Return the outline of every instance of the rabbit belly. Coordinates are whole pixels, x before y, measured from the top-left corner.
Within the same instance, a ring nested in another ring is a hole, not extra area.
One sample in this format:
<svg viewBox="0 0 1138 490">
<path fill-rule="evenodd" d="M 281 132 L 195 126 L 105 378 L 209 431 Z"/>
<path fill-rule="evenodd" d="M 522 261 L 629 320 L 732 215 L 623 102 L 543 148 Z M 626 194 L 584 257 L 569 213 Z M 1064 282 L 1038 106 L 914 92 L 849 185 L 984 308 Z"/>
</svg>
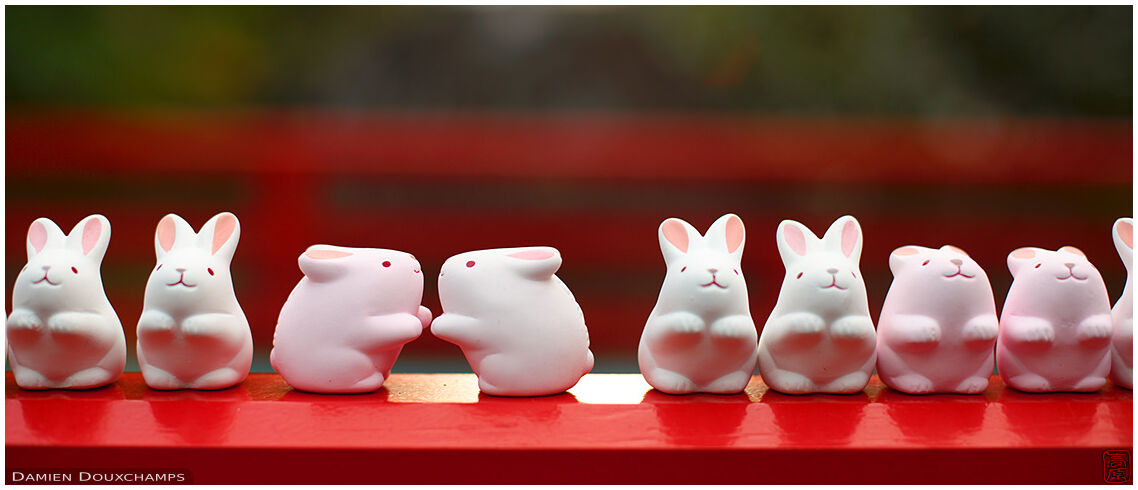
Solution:
<svg viewBox="0 0 1138 490">
<path fill-rule="evenodd" d="M 995 358 L 994 348 L 974 349 L 957 342 L 943 342 L 930 352 L 906 352 L 902 346 L 884 340 L 878 347 L 878 359 L 877 366 L 878 374 L 887 385 L 896 388 L 896 379 L 903 376 L 915 374 L 926 379 L 931 383 L 930 392 L 955 392 L 968 378 L 979 377 L 986 379 L 994 372 Z"/>
<path fill-rule="evenodd" d="M 1055 341 L 1049 347 L 1028 347 L 1011 345 L 1007 342 L 997 342 L 997 366 L 1003 380 L 1014 388 L 1026 391 L 1085 391 L 1078 386 L 1088 377 L 1105 377 L 1109 375 L 1110 365 L 1110 344 L 1091 349 L 1080 345 L 1073 335 L 1064 335 L 1063 328 L 1073 331 L 1074 327 L 1058 327 Z M 1037 376 L 1047 381 L 1046 389 L 1040 389 L 1033 384 L 1023 385 L 1016 378 Z"/>
<path fill-rule="evenodd" d="M 191 336 L 181 333 L 180 325 L 170 332 L 139 332 L 138 345 L 140 364 L 151 365 L 172 375 L 187 384 L 206 374 L 219 369 L 229 367 L 239 372 L 247 373 L 251 364 L 252 347 L 250 335 L 243 339 L 229 341 L 213 336 L 195 335 Z"/>
<path fill-rule="evenodd" d="M 766 357 L 773 366 L 763 366 L 765 380 L 767 376 L 766 372 L 778 370 L 791 372 L 808 378 L 815 386 L 823 386 L 842 377 L 859 371 L 871 374 L 875 365 L 869 362 L 875 358 L 876 350 L 875 339 L 837 342 L 828 333 L 814 345 L 801 349 L 791 349 L 784 345 L 778 350 L 765 345 Z"/>
<path fill-rule="evenodd" d="M 657 368 L 677 373 L 687 377 L 696 387 L 697 391 L 725 376 L 738 372 L 754 372 L 758 349 L 754 339 L 725 342 L 714 341 L 707 332 L 699 333 L 700 338 L 687 342 L 677 342 L 675 337 L 665 336 L 658 338 L 641 340 L 640 347 L 641 370 L 650 378 L 650 371 Z"/>
<path fill-rule="evenodd" d="M 357 350 L 344 347 L 328 347 L 320 349 L 310 350 L 300 355 L 276 355 L 275 367 L 289 385 L 299 390 L 312 392 L 335 393 L 364 392 L 373 391 L 380 387 L 384 379 L 385 370 L 377 365 L 376 360 Z"/>
<path fill-rule="evenodd" d="M 56 335 L 49 331 L 45 331 L 33 337 L 10 338 L 9 345 L 14 362 L 13 369 L 31 369 L 53 383 L 61 383 L 73 374 L 92 367 L 101 367 L 110 372 L 121 373 L 125 362 L 125 340 L 120 328 L 117 338 L 112 335 L 108 338 L 114 339 L 108 344 L 106 332 L 72 333 L 64 335 Z"/>
</svg>

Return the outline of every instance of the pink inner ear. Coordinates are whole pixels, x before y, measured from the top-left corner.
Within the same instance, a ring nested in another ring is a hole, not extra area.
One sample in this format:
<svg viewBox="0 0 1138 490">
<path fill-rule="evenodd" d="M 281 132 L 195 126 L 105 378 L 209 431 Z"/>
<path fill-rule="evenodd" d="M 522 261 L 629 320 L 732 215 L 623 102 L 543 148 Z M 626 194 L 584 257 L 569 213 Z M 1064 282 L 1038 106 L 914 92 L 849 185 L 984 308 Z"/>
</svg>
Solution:
<svg viewBox="0 0 1138 490">
<path fill-rule="evenodd" d="M 794 253 L 800 256 L 805 256 L 805 238 L 803 232 L 793 225 L 788 224 L 783 227 L 784 240 Z"/>
<path fill-rule="evenodd" d="M 1127 248 L 1133 249 L 1132 243 L 1133 233 L 1133 224 L 1123 221 L 1117 225 L 1117 231 L 1119 236 Z"/>
<path fill-rule="evenodd" d="M 963 255 L 968 256 L 968 254 L 963 250 L 957 247 L 950 245 L 945 245 L 945 249 L 946 248 L 950 250 Z"/>
<path fill-rule="evenodd" d="M 689 238 L 686 230 L 679 221 L 670 219 L 664 222 L 662 229 L 665 239 L 681 252 L 686 253 L 689 245 Z"/>
<path fill-rule="evenodd" d="M 28 233 L 28 238 L 29 242 L 37 252 L 41 252 L 46 244 L 47 236 L 47 232 L 45 227 L 42 223 L 37 221 L 32 224 Z"/>
<path fill-rule="evenodd" d="M 84 255 L 89 254 L 97 243 L 101 235 L 102 229 L 102 224 L 100 220 L 93 218 L 88 220 L 83 229 L 81 242 Z"/>
<path fill-rule="evenodd" d="M 741 221 L 738 217 L 732 217 L 728 219 L 726 231 L 726 240 L 728 251 L 728 253 L 734 253 L 742 244 L 745 237 L 744 227 Z"/>
<path fill-rule="evenodd" d="M 1085 253 L 1079 249 L 1075 247 L 1071 246 L 1065 246 L 1060 248 L 1060 251 L 1064 251 L 1070 253 L 1076 254 L 1085 257 Z"/>
<path fill-rule="evenodd" d="M 859 236 L 859 231 L 857 226 L 853 221 L 849 221 L 843 226 L 842 237 L 842 250 L 844 255 L 851 256 L 857 243 Z"/>
<path fill-rule="evenodd" d="M 903 247 L 894 251 L 893 254 L 901 256 L 915 255 L 919 253 L 918 249 L 911 247 Z"/>
<path fill-rule="evenodd" d="M 167 252 L 171 250 L 176 238 L 176 226 L 173 218 L 168 216 L 162 219 L 158 225 L 157 230 L 157 235 L 160 247 Z"/>
<path fill-rule="evenodd" d="M 305 255 L 310 258 L 320 260 L 341 258 L 353 255 L 349 252 L 320 249 L 316 249 L 305 252 Z"/>
<path fill-rule="evenodd" d="M 554 251 L 547 249 L 532 249 L 513 253 L 508 255 L 508 257 L 516 258 L 526 260 L 543 260 L 548 259 L 554 256 Z"/>
<path fill-rule="evenodd" d="M 234 216 L 226 214 L 220 217 L 214 229 L 212 248 L 212 254 L 216 254 L 219 249 L 225 244 L 232 234 L 236 226 L 236 220 Z"/>
<path fill-rule="evenodd" d="M 1019 249 L 1014 251 L 1011 255 L 1013 258 L 1022 259 L 1027 259 L 1035 257 L 1036 254 L 1033 250 L 1024 248 L 1025 249 Z"/>
</svg>

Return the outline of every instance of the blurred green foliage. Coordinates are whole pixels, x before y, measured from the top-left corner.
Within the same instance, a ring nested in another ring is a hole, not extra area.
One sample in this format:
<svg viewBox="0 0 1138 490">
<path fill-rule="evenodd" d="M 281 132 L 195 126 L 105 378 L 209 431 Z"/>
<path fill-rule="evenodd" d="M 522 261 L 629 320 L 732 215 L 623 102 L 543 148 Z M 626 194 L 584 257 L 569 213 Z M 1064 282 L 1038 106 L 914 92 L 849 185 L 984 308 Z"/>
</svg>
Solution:
<svg viewBox="0 0 1138 490">
<path fill-rule="evenodd" d="M 47 7 L 11 6 L 6 8 L 7 101 L 12 106 L 219 107 L 307 106 L 417 110 L 526 110 L 742 111 L 795 115 L 842 114 L 936 116 L 1035 115 L 1130 117 L 1132 113 L 1132 7 L 902 7 L 234 7 L 188 6 Z"/>
</svg>

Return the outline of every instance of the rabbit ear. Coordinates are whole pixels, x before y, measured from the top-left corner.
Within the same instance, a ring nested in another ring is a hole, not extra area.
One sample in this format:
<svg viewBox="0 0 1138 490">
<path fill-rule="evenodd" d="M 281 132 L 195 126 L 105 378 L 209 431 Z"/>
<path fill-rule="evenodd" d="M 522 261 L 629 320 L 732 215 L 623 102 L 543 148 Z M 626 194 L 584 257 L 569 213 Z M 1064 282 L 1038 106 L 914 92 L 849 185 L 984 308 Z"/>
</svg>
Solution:
<svg viewBox="0 0 1138 490">
<path fill-rule="evenodd" d="M 1114 242 L 1117 250 L 1122 260 L 1128 269 L 1132 263 L 1133 247 L 1133 222 L 1132 218 L 1119 218 L 1113 225 L 1112 233 Z"/>
<path fill-rule="evenodd" d="M 1039 258 L 1045 250 L 1034 247 L 1026 247 L 1015 250 L 1007 256 L 1007 261 L 1009 269 L 1014 278 L 1017 275 L 1018 271 L 1030 264 L 1037 263 Z"/>
<path fill-rule="evenodd" d="M 736 214 L 726 214 L 714 222 L 709 228 L 706 235 L 706 241 L 710 243 L 713 247 L 721 249 L 734 256 L 739 259 L 742 254 L 745 241 L 745 229 L 741 220 Z"/>
<path fill-rule="evenodd" d="M 229 262 L 232 258 L 239 240 L 240 230 L 240 225 L 235 215 L 228 212 L 223 212 L 216 215 L 206 222 L 197 236 L 197 245 L 209 251 L 211 255 Z"/>
<path fill-rule="evenodd" d="M 176 214 L 171 213 L 162 218 L 157 225 L 155 235 L 155 245 L 156 255 L 159 261 L 169 252 L 175 248 L 180 247 L 193 242 L 196 236 L 192 228 L 186 221 Z"/>
<path fill-rule="evenodd" d="M 317 282 L 326 282 L 346 274 L 349 269 L 348 258 L 355 254 L 343 248 L 326 245 L 313 245 L 298 257 L 298 265 L 306 277 Z"/>
<path fill-rule="evenodd" d="M 862 231 L 859 223 L 854 217 L 847 215 L 836 220 L 827 231 L 822 240 L 825 249 L 838 252 L 850 259 L 855 264 L 859 264 L 862 247 Z"/>
<path fill-rule="evenodd" d="M 96 214 L 83 219 L 71 230 L 66 241 L 68 248 L 76 250 L 97 262 L 101 262 L 108 246 L 111 232 L 109 220 L 102 215 Z"/>
<path fill-rule="evenodd" d="M 790 220 L 785 220 L 780 223 L 776 232 L 776 240 L 784 265 L 788 266 L 806 255 L 817 246 L 818 238 L 807 227 L 796 221 Z"/>
<path fill-rule="evenodd" d="M 522 275 L 534 280 L 541 280 L 550 279 L 559 268 L 562 262 L 561 255 L 557 249 L 550 247 L 525 247 L 511 250 L 506 256 L 507 262 L 512 269 L 520 271 Z"/>
<path fill-rule="evenodd" d="M 65 242 L 65 237 L 62 231 L 51 219 L 41 217 L 34 221 L 29 228 L 27 236 L 27 249 L 29 262 L 34 257 L 49 247 L 56 247 L 61 245 Z"/>
<path fill-rule="evenodd" d="M 894 250 L 891 254 L 889 260 L 890 269 L 894 276 L 897 276 L 902 269 L 912 266 L 915 262 L 922 261 L 922 254 L 929 250 L 928 248 L 916 246 L 905 246 Z"/>
<path fill-rule="evenodd" d="M 1077 248 L 1072 246 L 1064 246 L 1058 249 L 1059 252 L 1064 252 L 1073 254 L 1081 256 L 1085 258 L 1086 256 L 1084 252 Z"/>
<path fill-rule="evenodd" d="M 658 233 L 661 248 L 666 264 L 686 255 L 694 244 L 703 238 L 698 231 L 684 220 L 677 218 L 668 218 L 661 223 Z"/>
<path fill-rule="evenodd" d="M 947 245 L 947 244 L 943 246 L 942 245 L 941 250 L 951 251 L 965 256 L 970 258 L 970 255 L 962 249 L 959 248 L 952 245 Z"/>
</svg>

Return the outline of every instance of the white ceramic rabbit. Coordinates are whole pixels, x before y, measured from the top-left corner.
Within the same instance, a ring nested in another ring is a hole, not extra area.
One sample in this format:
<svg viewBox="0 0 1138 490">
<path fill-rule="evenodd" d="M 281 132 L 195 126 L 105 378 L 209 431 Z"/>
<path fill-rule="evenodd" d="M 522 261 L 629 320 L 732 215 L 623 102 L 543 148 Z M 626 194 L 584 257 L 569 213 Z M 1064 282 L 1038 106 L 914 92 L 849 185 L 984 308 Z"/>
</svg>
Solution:
<svg viewBox="0 0 1138 490">
<path fill-rule="evenodd" d="M 1114 328 L 1112 340 L 1112 346 L 1111 379 L 1115 384 L 1129 389 L 1133 389 L 1132 376 L 1133 354 L 1133 301 L 1131 285 L 1131 272 L 1133 249 L 1133 218 L 1118 218 L 1113 227 L 1113 239 L 1117 250 L 1127 271 L 1127 277 L 1123 292 L 1121 296 L 1112 309 L 1112 315 Z"/>
<path fill-rule="evenodd" d="M 641 372 L 649 384 L 663 393 L 684 394 L 697 392 L 736 393 L 743 391 L 752 377 L 757 357 L 757 332 L 749 310 L 747 289 L 740 265 L 745 241 L 745 230 L 741 219 L 732 213 L 715 220 L 704 236 L 684 220 L 670 218 L 662 222 L 657 233 L 667 270 L 657 302 L 647 321 L 639 344 L 638 357 Z"/>
<path fill-rule="evenodd" d="M 1014 279 L 1003 307 L 997 344 L 997 363 L 999 374 L 1006 384 L 1018 390 L 1030 392 L 1072 391 L 1081 392 L 1097 391 L 1103 387 L 1110 370 L 1110 344 L 1113 328 L 1109 298 L 1101 275 L 1080 250 L 1066 245 L 1057 251 L 1034 248 L 1020 248 L 1009 254 L 1007 262 Z"/>
<path fill-rule="evenodd" d="M 593 367 L 594 357 L 589 348 L 589 338 L 582 311 L 567 286 L 555 274 L 562 262 L 560 253 L 552 247 L 523 247 L 466 252 L 450 257 L 442 266 L 438 283 L 440 301 L 444 313 L 434 320 L 430 328 L 435 337 L 459 345 L 477 376 L 481 391 L 485 394 L 507 396 L 535 396 L 559 393 L 571 388 Z"/>
<path fill-rule="evenodd" d="M 876 355 L 876 333 L 869 312 L 865 284 L 859 270 L 859 262 L 863 241 L 860 225 L 853 216 L 842 216 L 831 225 L 821 240 L 797 221 L 785 220 L 780 224 L 776 233 L 777 246 L 787 271 L 777 302 L 762 332 L 759 343 L 759 371 L 769 388 L 788 394 L 822 393 L 853 393 L 864 389 L 875 367 Z"/>
<path fill-rule="evenodd" d="M 431 322 L 431 312 L 422 305 L 423 277 L 419 262 L 410 254 L 394 250 L 314 245 L 299 257 L 299 265 L 304 275 L 282 307 L 274 335 L 270 361 L 274 369 L 294 388 L 310 392 L 343 393 L 369 392 L 380 388 L 404 345 L 418 337 Z"/>
<path fill-rule="evenodd" d="M 947 245 L 939 249 L 914 246 L 899 247 L 891 254 L 889 263 L 894 278 L 883 305 L 877 328 L 877 373 L 887 386 L 906 393 L 980 393 L 987 388 L 995 366 L 994 347 L 999 330 L 993 294 L 986 272 L 961 249 Z"/>
<path fill-rule="evenodd" d="M 197 235 L 187 222 L 175 214 L 166 215 L 158 224 L 155 237 L 157 264 L 146 285 L 143 311 L 137 326 L 137 351 L 142 374 L 147 384 L 154 389 L 223 389 L 241 382 L 248 374 L 252 357 L 252 342 L 250 328 L 233 289 L 230 266 L 240 235 L 240 225 L 234 214 L 223 212 L 209 219 Z"/>
<path fill-rule="evenodd" d="M 25 389 L 90 388 L 106 385 L 118 379 L 123 371 L 126 357 L 125 336 L 119 319 L 104 292 L 100 269 L 110 238 L 110 223 L 104 216 L 95 214 L 79 222 L 67 237 L 51 219 L 39 218 L 30 225 L 27 237 L 28 264 L 20 271 L 13 288 L 13 309 L 7 320 L 9 359 L 17 385 Z"/>
</svg>

